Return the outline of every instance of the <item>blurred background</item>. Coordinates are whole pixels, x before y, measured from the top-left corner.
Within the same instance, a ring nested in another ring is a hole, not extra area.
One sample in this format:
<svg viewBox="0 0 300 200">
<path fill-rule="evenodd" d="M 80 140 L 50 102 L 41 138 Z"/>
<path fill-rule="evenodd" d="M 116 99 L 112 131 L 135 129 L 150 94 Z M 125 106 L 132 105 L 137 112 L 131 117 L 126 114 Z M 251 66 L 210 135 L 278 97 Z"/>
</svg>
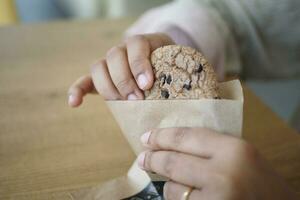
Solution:
<svg viewBox="0 0 300 200">
<path fill-rule="evenodd" d="M 171 0 L 101 0 L 0 0 L 0 25 L 16 23 L 32 23 L 66 19 L 71 20 L 85 20 L 97 18 L 117 18 L 129 16 L 138 16 L 148 9 L 168 2 Z"/>
<path fill-rule="evenodd" d="M 45 22 L 61 20 L 93 20 L 101 18 L 113 18 L 136 17 L 142 14 L 147 10 L 153 7 L 159 6 L 172 0 L 0 0 L 0 26 L 15 24 L 43 23 Z M 269 107 L 288 123 L 300 130 L 300 124 L 298 123 L 300 118 L 300 80 L 247 80 L 246 83 Z"/>
</svg>

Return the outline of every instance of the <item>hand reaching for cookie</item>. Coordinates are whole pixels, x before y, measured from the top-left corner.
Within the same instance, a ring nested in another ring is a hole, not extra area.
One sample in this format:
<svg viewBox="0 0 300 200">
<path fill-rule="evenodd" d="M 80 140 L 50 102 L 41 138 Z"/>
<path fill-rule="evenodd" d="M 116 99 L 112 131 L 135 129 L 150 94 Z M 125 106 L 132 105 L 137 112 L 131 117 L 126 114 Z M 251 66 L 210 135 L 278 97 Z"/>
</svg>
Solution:
<svg viewBox="0 0 300 200">
<path fill-rule="evenodd" d="M 91 74 L 83 76 L 73 83 L 69 90 L 69 98 L 68 102 L 70 106 L 75 107 L 79 106 L 82 102 L 85 95 L 89 93 L 98 93 L 108 100 L 131 100 L 142 99 L 144 98 L 143 91 L 151 88 L 153 84 L 154 79 L 152 67 L 150 63 L 150 55 L 153 50 L 162 46 L 173 44 L 172 39 L 165 34 L 161 33 L 152 34 L 138 35 L 130 37 L 120 44 L 112 48 L 107 52 L 106 57 L 101 59 L 91 66 Z"/>
</svg>

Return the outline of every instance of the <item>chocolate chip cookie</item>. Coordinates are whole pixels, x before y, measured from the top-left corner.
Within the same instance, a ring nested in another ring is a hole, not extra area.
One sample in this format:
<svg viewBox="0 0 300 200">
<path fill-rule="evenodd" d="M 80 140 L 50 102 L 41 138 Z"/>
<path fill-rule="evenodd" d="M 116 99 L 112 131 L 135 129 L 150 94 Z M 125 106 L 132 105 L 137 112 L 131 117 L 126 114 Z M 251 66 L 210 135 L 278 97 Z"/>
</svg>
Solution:
<svg viewBox="0 0 300 200">
<path fill-rule="evenodd" d="M 152 88 L 145 92 L 145 99 L 149 100 L 152 99 L 184 99 L 219 98 L 216 74 L 211 66 L 203 56 L 203 55 L 192 48 L 178 45 L 169 45 L 156 49 L 151 55 L 151 63 L 153 67 L 155 78 L 154 84 Z"/>
</svg>

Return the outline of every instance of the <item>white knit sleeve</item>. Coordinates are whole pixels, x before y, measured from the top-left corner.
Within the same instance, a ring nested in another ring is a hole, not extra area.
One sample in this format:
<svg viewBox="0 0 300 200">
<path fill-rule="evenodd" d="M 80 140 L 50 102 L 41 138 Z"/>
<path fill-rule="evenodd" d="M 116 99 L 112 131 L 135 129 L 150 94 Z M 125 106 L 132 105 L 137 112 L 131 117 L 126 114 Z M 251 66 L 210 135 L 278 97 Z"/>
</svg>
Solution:
<svg viewBox="0 0 300 200">
<path fill-rule="evenodd" d="M 218 13 L 212 8 L 203 3 L 203 5 L 194 0 L 180 0 L 151 10 L 147 12 L 134 24 L 126 31 L 126 36 L 137 34 L 141 34 L 159 32 L 164 32 L 170 35 L 177 42 L 186 44 L 195 48 L 201 51 L 215 68 L 221 80 L 224 75 L 224 71 L 238 71 L 240 64 L 238 51 L 236 47 L 235 42 L 228 28 Z M 176 34 L 176 26 L 178 29 L 177 33 L 181 32 L 182 37 L 186 41 L 184 42 L 180 39 L 180 34 Z M 186 35 L 182 34 L 183 33 L 188 34 Z"/>
</svg>

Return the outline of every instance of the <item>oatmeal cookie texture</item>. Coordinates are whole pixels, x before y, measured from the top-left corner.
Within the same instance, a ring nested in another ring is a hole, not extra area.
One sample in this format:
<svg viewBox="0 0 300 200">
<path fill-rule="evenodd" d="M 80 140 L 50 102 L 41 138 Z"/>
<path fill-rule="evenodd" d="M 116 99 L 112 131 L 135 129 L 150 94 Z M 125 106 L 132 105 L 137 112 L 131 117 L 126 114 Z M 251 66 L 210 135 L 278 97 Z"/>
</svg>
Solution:
<svg viewBox="0 0 300 200">
<path fill-rule="evenodd" d="M 154 86 L 149 90 L 145 92 L 145 99 L 191 99 L 211 98 L 219 99 L 218 91 L 218 87 L 216 75 L 212 67 L 203 56 L 203 55 L 192 48 L 176 45 L 171 45 L 157 48 L 151 55 L 151 63 L 153 67 L 155 78 Z"/>
</svg>

